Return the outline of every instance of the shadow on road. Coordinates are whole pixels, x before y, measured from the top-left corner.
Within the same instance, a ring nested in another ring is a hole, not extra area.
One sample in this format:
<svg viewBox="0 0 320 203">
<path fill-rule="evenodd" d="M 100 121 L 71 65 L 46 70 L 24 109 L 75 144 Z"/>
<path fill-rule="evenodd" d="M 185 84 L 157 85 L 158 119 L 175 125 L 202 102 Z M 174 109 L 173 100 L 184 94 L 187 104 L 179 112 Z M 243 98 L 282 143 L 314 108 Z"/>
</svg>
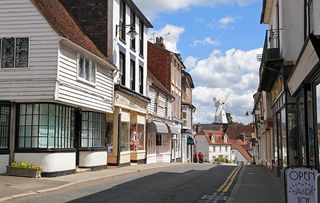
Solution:
<svg viewBox="0 0 320 203">
<path fill-rule="evenodd" d="M 146 202 L 157 203 L 164 203 L 168 202 L 172 203 L 177 202 L 194 202 L 201 201 L 201 197 L 205 194 L 211 194 L 215 192 L 228 176 L 235 167 L 233 166 L 219 166 L 206 170 L 191 170 L 184 173 L 161 172 L 130 181 L 116 186 L 110 189 L 99 192 L 94 194 L 70 201 L 71 203 L 86 202 L 96 202 L 94 203 L 102 202 L 123 203 L 127 202 L 134 203 L 142 203 Z"/>
</svg>

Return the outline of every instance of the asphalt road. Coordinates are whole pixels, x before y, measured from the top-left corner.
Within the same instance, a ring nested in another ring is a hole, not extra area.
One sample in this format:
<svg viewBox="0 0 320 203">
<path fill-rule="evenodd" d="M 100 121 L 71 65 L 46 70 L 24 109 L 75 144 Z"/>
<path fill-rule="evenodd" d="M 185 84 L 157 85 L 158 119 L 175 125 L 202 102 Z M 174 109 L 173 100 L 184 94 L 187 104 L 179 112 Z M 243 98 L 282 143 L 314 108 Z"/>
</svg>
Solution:
<svg viewBox="0 0 320 203">
<path fill-rule="evenodd" d="M 83 184 L 65 188 L 58 191 L 45 193 L 15 200 L 10 202 L 38 203 L 43 202 L 48 203 L 67 202 L 78 203 L 85 202 L 104 203 L 108 202 L 117 203 L 124 203 L 128 202 L 133 203 L 177 203 L 200 202 L 209 202 L 201 199 L 204 195 L 211 195 L 216 192 L 235 168 L 234 166 L 218 166 L 214 167 L 210 164 L 192 164 L 181 166 L 157 169 L 133 174 L 129 174 L 113 178 L 108 178 Z"/>
</svg>

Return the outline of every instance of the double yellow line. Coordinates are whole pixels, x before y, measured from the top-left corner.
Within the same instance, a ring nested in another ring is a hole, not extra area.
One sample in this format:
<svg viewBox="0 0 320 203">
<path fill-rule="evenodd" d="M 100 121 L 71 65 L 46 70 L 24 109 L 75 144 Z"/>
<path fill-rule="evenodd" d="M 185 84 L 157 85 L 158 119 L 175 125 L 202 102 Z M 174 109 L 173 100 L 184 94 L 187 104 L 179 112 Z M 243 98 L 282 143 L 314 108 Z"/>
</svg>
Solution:
<svg viewBox="0 0 320 203">
<path fill-rule="evenodd" d="M 237 174 L 241 168 L 240 164 L 239 166 L 236 167 L 228 177 L 226 180 L 217 191 L 218 193 L 222 192 L 225 193 L 227 192 L 234 181 L 235 178 Z"/>
</svg>

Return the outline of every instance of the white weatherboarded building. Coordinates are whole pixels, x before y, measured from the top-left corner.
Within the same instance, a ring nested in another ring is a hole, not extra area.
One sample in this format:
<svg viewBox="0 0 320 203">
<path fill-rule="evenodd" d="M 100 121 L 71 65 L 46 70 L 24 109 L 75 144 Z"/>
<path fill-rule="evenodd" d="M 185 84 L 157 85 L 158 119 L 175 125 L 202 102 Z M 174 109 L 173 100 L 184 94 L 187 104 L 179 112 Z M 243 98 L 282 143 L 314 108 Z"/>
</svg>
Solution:
<svg viewBox="0 0 320 203">
<path fill-rule="evenodd" d="M 114 86 L 113 82 L 115 68 L 88 37 L 81 30 L 66 9 L 62 6 L 58 0 L 14 0 L 12 1 L 0 1 L 0 44 L 1 48 L 0 71 L 0 173 L 4 173 L 6 165 L 11 161 L 22 161 L 41 166 L 43 170 L 43 175 L 51 176 L 75 172 L 76 167 L 105 167 L 107 163 L 107 152 L 105 146 L 105 131 L 106 115 L 112 113 Z"/>
</svg>

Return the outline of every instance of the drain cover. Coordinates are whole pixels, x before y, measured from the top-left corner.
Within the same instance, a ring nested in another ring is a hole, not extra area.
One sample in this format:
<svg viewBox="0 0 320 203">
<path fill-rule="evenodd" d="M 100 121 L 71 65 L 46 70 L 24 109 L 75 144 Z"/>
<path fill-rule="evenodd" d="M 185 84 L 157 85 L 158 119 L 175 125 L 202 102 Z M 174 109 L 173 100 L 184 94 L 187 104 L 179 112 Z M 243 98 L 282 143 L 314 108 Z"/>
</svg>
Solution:
<svg viewBox="0 0 320 203">
<path fill-rule="evenodd" d="M 227 196 L 217 195 L 204 195 L 202 198 L 202 200 L 217 200 L 226 201 L 228 197 Z"/>
</svg>

